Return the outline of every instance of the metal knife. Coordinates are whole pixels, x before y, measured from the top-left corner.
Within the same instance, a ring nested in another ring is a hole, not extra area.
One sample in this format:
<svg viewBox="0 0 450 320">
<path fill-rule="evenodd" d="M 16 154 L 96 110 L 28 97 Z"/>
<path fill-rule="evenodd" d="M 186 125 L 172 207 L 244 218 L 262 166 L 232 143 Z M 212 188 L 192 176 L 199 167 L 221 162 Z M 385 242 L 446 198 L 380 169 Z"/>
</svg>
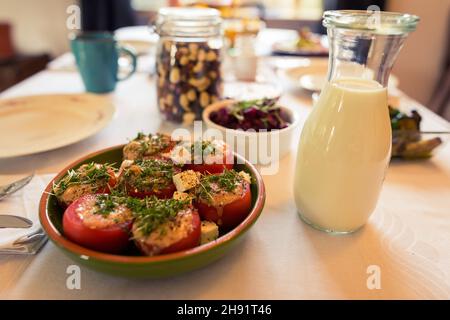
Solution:
<svg viewBox="0 0 450 320">
<path fill-rule="evenodd" d="M 32 221 L 26 218 L 18 216 L 12 215 L 10 215 L 0 214 L 0 228 L 29 228 L 33 225 Z"/>
<path fill-rule="evenodd" d="M 34 177 L 34 173 L 32 173 L 32 174 L 24 178 L 9 184 L 8 185 L 0 186 L 0 200 L 10 195 L 19 190 L 28 184 L 33 178 Z"/>
</svg>

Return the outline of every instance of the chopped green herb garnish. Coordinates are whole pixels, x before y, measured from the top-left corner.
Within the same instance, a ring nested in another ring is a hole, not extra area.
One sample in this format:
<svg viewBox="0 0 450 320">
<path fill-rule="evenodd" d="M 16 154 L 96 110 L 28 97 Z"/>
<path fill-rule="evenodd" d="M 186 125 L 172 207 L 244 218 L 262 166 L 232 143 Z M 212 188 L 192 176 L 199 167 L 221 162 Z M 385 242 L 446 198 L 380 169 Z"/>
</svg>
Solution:
<svg viewBox="0 0 450 320">
<path fill-rule="evenodd" d="M 190 205 L 190 200 L 168 199 L 160 199 L 154 196 L 141 199 L 125 196 L 120 196 L 108 194 L 101 194 L 96 197 L 95 210 L 94 214 L 99 214 L 106 216 L 113 212 L 118 206 L 125 206 L 131 211 L 137 227 L 142 234 L 146 236 L 170 219 L 174 219 L 181 210 L 187 209 Z"/>
<path fill-rule="evenodd" d="M 198 140 L 196 141 L 190 145 L 191 163 L 202 163 L 205 158 L 209 156 L 214 156 L 219 155 L 223 153 L 223 149 L 219 148 L 218 147 L 213 141 L 209 140 Z"/>
<path fill-rule="evenodd" d="M 161 152 L 168 148 L 174 143 L 169 135 L 159 133 L 146 135 L 140 131 L 137 136 L 133 141 L 137 141 L 140 145 L 139 148 L 139 152 L 141 156 L 149 155 L 153 155 L 157 153 Z"/>
<path fill-rule="evenodd" d="M 231 114 L 236 117 L 239 121 L 243 121 L 244 120 L 244 116 L 243 114 L 245 110 L 252 108 L 256 108 L 264 112 L 269 112 L 270 110 L 274 110 L 279 108 L 280 107 L 276 105 L 276 100 L 270 99 L 256 99 L 258 100 L 254 100 L 240 101 L 234 104 L 230 107 L 231 109 Z"/>
<path fill-rule="evenodd" d="M 239 173 L 232 169 L 230 170 L 224 170 L 224 172 L 220 174 L 208 175 L 203 176 L 200 180 L 199 186 L 197 188 L 197 196 L 209 202 L 213 201 L 213 195 L 224 191 L 227 192 L 233 192 L 239 184 L 241 184 L 244 179 Z"/>
<path fill-rule="evenodd" d="M 120 183 L 124 182 L 130 186 L 143 190 L 154 190 L 167 187 L 172 183 L 172 177 L 174 174 L 175 166 L 171 161 L 156 159 L 148 159 L 144 160 L 138 160 L 124 171 L 124 180 Z"/>
<path fill-rule="evenodd" d="M 135 218 L 135 225 L 138 231 L 144 235 L 148 235 L 155 230 L 161 225 L 167 221 L 175 218 L 180 211 L 188 208 L 190 204 L 190 200 L 163 199 L 159 199 L 153 196 L 154 197 L 148 197 L 144 199 L 127 198 L 126 206 L 131 209 Z M 162 232 L 166 232 L 163 229 Z"/>
<path fill-rule="evenodd" d="M 140 140 L 145 138 L 147 136 L 142 132 L 138 132 L 137 137 L 133 140 Z"/>
<path fill-rule="evenodd" d="M 284 110 L 277 102 L 278 98 L 266 98 L 262 99 L 241 101 L 234 102 L 210 113 L 210 119 L 215 123 L 228 128 L 237 130 L 241 129 L 245 131 L 249 130 L 262 131 L 266 131 L 277 130 L 285 128 L 290 124 L 293 119 L 289 114 L 288 109 Z"/>
<path fill-rule="evenodd" d="M 73 185 L 80 185 L 89 184 L 98 189 L 99 188 L 107 185 L 108 182 L 111 177 L 109 173 L 116 171 L 112 164 L 97 164 L 91 161 L 91 163 L 82 165 L 78 169 L 74 170 L 69 170 L 65 176 L 61 180 L 54 184 L 53 189 L 56 196 L 63 194 L 67 189 L 69 187 Z"/>
<path fill-rule="evenodd" d="M 96 214 L 100 214 L 105 216 L 110 214 L 112 212 L 120 205 L 125 203 L 126 199 L 125 197 L 114 196 L 114 195 L 101 194 L 96 197 L 96 209 L 94 213 Z"/>
</svg>

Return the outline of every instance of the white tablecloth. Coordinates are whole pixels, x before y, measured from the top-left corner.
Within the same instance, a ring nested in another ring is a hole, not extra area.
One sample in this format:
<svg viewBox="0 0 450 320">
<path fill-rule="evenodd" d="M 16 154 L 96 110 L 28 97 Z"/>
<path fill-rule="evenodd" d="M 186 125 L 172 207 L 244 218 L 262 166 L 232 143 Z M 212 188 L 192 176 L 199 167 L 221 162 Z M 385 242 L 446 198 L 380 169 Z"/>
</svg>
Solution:
<svg viewBox="0 0 450 320">
<path fill-rule="evenodd" d="M 267 191 L 267 201 L 262 215 L 243 242 L 221 260 L 203 269 L 169 279 L 153 280 L 131 280 L 106 275 L 81 267 L 81 290 L 69 290 L 66 286 L 67 268 L 74 263 L 49 242 L 37 256 L 0 256 L 0 298 L 81 298 L 85 299 L 100 298 L 122 299 L 135 298 L 169 299 L 173 298 L 188 299 L 206 298 L 261 299 L 370 298 L 450 298 L 450 145 L 446 144 L 428 161 L 391 163 L 378 206 L 367 225 L 361 231 L 349 236 L 330 236 L 306 226 L 297 216 L 291 190 L 295 153 L 281 160 L 279 175 L 264 177 Z M 118 109 L 117 114 L 109 126 L 95 136 L 73 145 L 45 153 L 8 160 L 0 160 L 0 184 L 14 178 L 15 174 L 23 174 L 35 170 L 39 173 L 57 172 L 69 163 L 91 151 L 125 142 L 140 130 L 147 132 L 168 131 L 173 127 L 161 120 L 157 111 L 153 79 L 144 74 L 136 74 L 129 80 L 119 84 L 113 96 Z M 43 93 L 84 92 L 78 73 L 44 71 L 4 92 L 1 97 Z M 424 129 L 448 130 L 449 124 L 413 101 L 406 98 L 401 101 L 408 106 L 418 108 L 424 118 Z M 281 103 L 298 110 L 303 122 L 311 107 L 309 97 L 291 93 L 284 94 Z M 369 289 L 371 280 L 369 273 L 379 269 L 380 289 Z M 15 133 L 1 133 L 3 138 Z"/>
</svg>

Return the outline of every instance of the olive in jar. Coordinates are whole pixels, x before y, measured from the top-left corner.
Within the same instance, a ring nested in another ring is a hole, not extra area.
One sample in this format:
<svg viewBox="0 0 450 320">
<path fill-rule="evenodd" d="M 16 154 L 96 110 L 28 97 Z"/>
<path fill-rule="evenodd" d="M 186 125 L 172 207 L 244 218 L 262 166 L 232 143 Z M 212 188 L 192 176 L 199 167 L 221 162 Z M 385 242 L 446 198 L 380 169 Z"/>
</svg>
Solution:
<svg viewBox="0 0 450 320">
<path fill-rule="evenodd" d="M 216 101 L 221 97 L 222 89 L 222 81 L 220 69 L 221 65 L 221 59 L 220 48 L 216 48 L 207 41 L 199 42 L 184 42 L 165 39 L 160 45 L 158 54 L 157 65 L 157 89 L 158 103 L 160 110 L 167 120 L 188 124 L 197 119 L 201 119 L 203 108 Z"/>
</svg>

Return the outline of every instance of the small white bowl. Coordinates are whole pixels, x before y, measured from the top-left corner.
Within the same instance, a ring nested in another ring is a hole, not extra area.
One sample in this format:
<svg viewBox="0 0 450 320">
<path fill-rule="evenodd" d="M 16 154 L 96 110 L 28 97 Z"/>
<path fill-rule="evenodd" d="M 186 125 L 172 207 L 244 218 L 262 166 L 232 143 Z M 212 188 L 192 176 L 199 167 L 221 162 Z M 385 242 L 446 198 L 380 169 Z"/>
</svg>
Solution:
<svg viewBox="0 0 450 320">
<path fill-rule="evenodd" d="M 220 101 L 207 106 L 204 110 L 202 115 L 203 121 L 206 125 L 207 129 L 216 129 L 222 137 L 218 137 L 213 133 L 207 132 L 217 138 L 222 138 L 236 152 L 253 164 L 268 165 L 279 160 L 288 154 L 291 150 L 294 133 L 299 124 L 299 116 L 291 109 L 280 106 L 283 111 L 290 119 L 290 125 L 284 129 L 261 132 L 230 129 L 215 123 L 210 118 L 211 113 L 236 102 L 236 100 L 229 99 Z"/>
</svg>

